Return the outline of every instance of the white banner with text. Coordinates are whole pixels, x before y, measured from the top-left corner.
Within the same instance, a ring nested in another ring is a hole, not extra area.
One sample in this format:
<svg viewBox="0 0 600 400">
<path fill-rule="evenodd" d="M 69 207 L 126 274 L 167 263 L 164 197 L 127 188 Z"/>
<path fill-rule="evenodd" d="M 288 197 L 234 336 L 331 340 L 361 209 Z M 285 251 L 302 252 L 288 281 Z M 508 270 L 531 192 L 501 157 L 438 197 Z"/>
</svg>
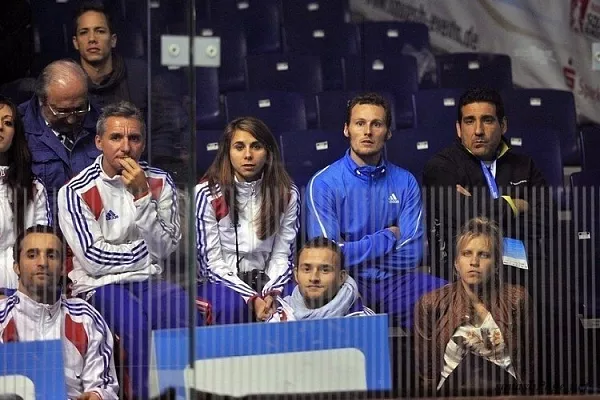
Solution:
<svg viewBox="0 0 600 400">
<path fill-rule="evenodd" d="M 580 122 L 589 121 L 600 122 L 600 54 L 594 56 L 592 49 L 594 43 L 600 42 L 600 0 L 581 0 L 559 1 L 537 0 L 446 0 L 442 1 L 420 0 L 349 0 L 353 13 L 369 20 L 393 20 L 423 22 L 429 27 L 432 48 L 452 52 L 487 52 L 508 54 L 512 60 L 513 78 L 515 85 L 526 88 L 548 88 L 572 91 L 575 97 Z"/>
</svg>

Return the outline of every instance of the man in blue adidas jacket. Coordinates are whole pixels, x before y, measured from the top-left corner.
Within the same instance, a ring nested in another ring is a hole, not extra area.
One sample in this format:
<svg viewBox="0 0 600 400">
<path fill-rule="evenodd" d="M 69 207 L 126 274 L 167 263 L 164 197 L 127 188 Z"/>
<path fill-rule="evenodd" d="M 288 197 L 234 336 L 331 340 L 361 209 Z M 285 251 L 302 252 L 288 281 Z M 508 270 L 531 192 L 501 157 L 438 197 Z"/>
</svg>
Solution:
<svg viewBox="0 0 600 400">
<path fill-rule="evenodd" d="M 415 178 L 407 171 L 386 161 L 383 155 L 384 142 L 391 137 L 391 116 L 387 102 L 378 94 L 371 93 L 356 97 L 349 102 L 344 134 L 349 139 L 350 147 L 344 157 L 315 174 L 309 183 L 307 193 L 307 229 L 309 238 L 324 236 L 337 241 L 342 245 L 346 266 L 356 281 L 367 306 L 378 312 L 387 313 L 393 326 L 412 327 L 413 306 L 421 295 L 444 285 L 445 281 L 417 271 L 423 252 L 423 213 L 420 188 Z"/>
</svg>

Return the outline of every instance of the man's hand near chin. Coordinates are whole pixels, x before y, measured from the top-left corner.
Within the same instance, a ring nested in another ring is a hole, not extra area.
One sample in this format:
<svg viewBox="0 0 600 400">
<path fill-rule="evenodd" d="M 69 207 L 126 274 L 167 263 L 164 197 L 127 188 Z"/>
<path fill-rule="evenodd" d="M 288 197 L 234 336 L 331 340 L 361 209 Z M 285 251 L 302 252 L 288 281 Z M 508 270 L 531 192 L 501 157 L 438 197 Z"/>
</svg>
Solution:
<svg viewBox="0 0 600 400">
<path fill-rule="evenodd" d="M 128 189 L 133 195 L 135 199 L 140 198 L 147 194 L 149 189 L 145 173 L 138 163 L 133 159 L 130 157 L 118 160 L 123 168 L 121 172 L 123 182 Z"/>
</svg>

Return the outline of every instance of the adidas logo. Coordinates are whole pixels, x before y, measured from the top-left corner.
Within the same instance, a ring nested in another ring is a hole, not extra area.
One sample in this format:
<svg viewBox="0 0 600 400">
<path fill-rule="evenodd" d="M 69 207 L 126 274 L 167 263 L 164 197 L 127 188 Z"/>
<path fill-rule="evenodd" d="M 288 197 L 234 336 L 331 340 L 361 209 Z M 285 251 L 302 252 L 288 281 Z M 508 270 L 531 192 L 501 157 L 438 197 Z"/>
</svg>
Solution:
<svg viewBox="0 0 600 400">
<path fill-rule="evenodd" d="M 399 202 L 398 198 L 396 197 L 395 193 L 393 193 L 389 196 L 389 200 L 388 198 L 390 204 L 398 204 Z"/>
<path fill-rule="evenodd" d="M 106 213 L 106 219 L 107 221 L 112 220 L 118 219 L 119 217 L 114 211 L 110 210 Z"/>
</svg>

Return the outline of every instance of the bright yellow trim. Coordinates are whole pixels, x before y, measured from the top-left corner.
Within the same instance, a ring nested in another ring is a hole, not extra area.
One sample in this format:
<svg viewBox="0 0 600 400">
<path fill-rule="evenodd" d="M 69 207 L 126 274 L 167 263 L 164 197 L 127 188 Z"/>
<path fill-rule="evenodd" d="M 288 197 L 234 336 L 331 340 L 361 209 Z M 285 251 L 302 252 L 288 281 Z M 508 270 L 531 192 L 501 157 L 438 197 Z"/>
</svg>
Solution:
<svg viewBox="0 0 600 400">
<path fill-rule="evenodd" d="M 517 207 L 516 206 L 512 198 L 511 197 L 506 195 L 507 196 L 501 196 L 509 205 L 511 208 L 514 214 L 517 215 L 518 213 Z"/>
</svg>

